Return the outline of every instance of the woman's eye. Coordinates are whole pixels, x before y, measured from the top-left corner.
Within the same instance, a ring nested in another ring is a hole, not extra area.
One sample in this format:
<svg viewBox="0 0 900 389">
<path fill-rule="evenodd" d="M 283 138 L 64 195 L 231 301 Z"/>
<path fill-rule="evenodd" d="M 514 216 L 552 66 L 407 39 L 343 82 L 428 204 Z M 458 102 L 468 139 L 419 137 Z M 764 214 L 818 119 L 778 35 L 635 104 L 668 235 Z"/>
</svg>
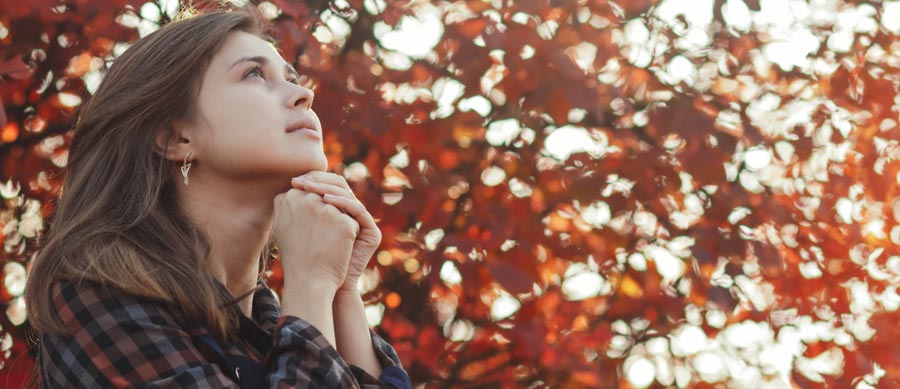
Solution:
<svg viewBox="0 0 900 389">
<path fill-rule="evenodd" d="M 260 77 L 265 78 L 264 74 L 262 70 L 259 66 L 255 66 L 246 72 L 244 76 L 245 78 L 250 76 L 250 75 L 255 73 L 259 75 Z"/>
<path fill-rule="evenodd" d="M 265 79 L 265 74 L 263 70 L 260 66 L 255 66 L 251 68 L 244 74 L 244 78 L 250 77 L 251 75 L 256 74 L 260 77 L 264 79 Z M 300 85 L 300 79 L 298 78 L 291 78 L 293 79 L 289 79 L 286 81 L 296 84 Z"/>
</svg>

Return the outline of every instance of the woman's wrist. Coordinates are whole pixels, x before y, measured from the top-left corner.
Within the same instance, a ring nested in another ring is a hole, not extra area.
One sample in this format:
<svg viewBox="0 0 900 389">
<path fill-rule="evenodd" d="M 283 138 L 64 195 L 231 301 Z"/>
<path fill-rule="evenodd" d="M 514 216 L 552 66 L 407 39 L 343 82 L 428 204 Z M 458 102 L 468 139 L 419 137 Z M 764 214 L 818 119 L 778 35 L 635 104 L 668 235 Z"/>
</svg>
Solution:
<svg viewBox="0 0 900 389">
<path fill-rule="evenodd" d="M 337 292 L 341 289 L 341 286 L 322 277 L 307 276 L 305 275 L 293 276 L 286 274 L 284 276 L 284 288 L 285 292 L 290 291 L 295 293 L 312 297 L 320 298 L 324 297 L 333 298 Z"/>
<path fill-rule="evenodd" d="M 357 290 L 349 290 L 341 289 L 336 292 L 332 303 L 334 316 L 336 321 L 344 320 L 353 317 L 361 317 L 365 318 L 365 305 L 363 301 L 362 296 Z"/>
<path fill-rule="evenodd" d="M 281 316 L 294 316 L 305 320 L 321 332 L 332 346 L 338 347 L 335 332 L 333 302 L 337 287 L 320 280 L 306 280 L 285 277 L 285 284 L 282 295 L 281 304 Z"/>
<path fill-rule="evenodd" d="M 351 279 L 349 278 L 344 281 L 336 292 L 340 293 L 348 294 L 352 295 L 355 294 L 359 295 L 359 279 L 360 278 L 356 277 Z"/>
<path fill-rule="evenodd" d="M 333 311 L 335 322 L 336 338 L 338 345 L 338 351 L 347 362 L 364 370 L 373 376 L 378 377 L 382 372 L 381 363 L 376 354 L 371 336 L 371 330 L 365 314 L 365 306 L 360 293 L 356 288 L 342 288 L 336 293 L 333 304 Z"/>
<path fill-rule="evenodd" d="M 334 304 L 335 304 L 359 301 L 362 304 L 362 296 L 359 291 L 355 288 L 351 289 L 342 287 L 337 290 L 334 296 Z"/>
</svg>

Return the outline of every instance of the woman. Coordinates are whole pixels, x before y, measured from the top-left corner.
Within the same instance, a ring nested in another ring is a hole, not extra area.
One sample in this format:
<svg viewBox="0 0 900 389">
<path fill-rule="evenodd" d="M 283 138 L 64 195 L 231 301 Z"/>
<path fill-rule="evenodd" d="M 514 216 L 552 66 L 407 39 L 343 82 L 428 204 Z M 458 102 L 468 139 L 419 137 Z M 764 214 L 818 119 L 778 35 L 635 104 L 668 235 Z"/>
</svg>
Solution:
<svg viewBox="0 0 900 389">
<path fill-rule="evenodd" d="M 40 381 L 45 387 L 277 387 L 300 386 L 357 387 L 362 385 L 409 387 L 409 381 L 392 347 L 368 328 L 356 282 L 382 238 L 377 226 L 342 177 L 327 172 L 319 120 L 312 110 L 313 92 L 297 84 L 297 74 L 281 57 L 264 33 L 264 20 L 251 10 L 210 12 L 178 19 L 136 42 L 118 58 L 76 122 L 63 189 L 39 256 L 33 262 L 26 290 L 30 323 L 40 337 Z M 275 240 L 284 274 L 283 298 L 280 302 L 262 279 Z"/>
</svg>

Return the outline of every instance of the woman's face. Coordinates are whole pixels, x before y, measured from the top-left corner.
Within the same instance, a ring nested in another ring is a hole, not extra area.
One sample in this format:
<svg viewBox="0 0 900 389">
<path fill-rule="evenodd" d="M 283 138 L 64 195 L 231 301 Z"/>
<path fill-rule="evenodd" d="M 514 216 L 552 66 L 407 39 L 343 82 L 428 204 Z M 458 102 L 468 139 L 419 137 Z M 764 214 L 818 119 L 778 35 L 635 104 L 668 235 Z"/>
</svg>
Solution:
<svg viewBox="0 0 900 389">
<path fill-rule="evenodd" d="M 256 36 L 243 32 L 232 32 L 211 62 L 205 74 L 198 100 L 198 107 L 201 115 L 200 128 L 196 135 L 195 156 L 205 173 L 229 180 L 258 182 L 265 181 L 289 182 L 289 178 L 314 170 L 324 171 L 327 167 L 327 161 L 323 151 L 321 123 L 311 108 L 314 95 L 311 90 L 293 83 L 298 76 L 270 44 Z"/>
</svg>

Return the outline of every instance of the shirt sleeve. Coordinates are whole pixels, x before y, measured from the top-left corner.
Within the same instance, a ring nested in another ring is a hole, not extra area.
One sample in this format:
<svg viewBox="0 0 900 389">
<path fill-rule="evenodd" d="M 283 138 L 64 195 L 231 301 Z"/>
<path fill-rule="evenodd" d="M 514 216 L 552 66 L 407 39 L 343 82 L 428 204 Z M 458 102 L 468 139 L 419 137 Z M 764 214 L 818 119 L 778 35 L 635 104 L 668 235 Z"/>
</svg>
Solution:
<svg viewBox="0 0 900 389">
<path fill-rule="evenodd" d="M 329 385 L 333 384 L 340 387 L 350 387 L 351 383 L 358 383 L 353 387 L 374 388 L 412 388 L 411 382 L 392 346 L 373 331 L 369 330 L 374 349 L 384 371 L 378 379 L 355 365 L 348 365 L 320 332 L 310 323 L 295 316 L 286 315 L 281 317 L 276 325 L 275 336 L 275 349 L 270 355 L 275 361 L 267 361 L 267 365 L 272 364 L 279 365 L 271 371 L 288 373 L 293 369 L 313 371 L 321 381 Z M 269 376 L 269 382 L 282 382 L 290 385 L 297 384 L 286 377 L 274 375 Z M 299 355 L 281 352 L 277 350 L 290 350 L 301 349 L 307 351 Z M 323 360 L 335 364 L 331 368 L 319 369 Z M 330 372 L 339 372 L 342 374 L 331 376 Z M 350 372 L 350 376 L 343 375 Z"/>
<path fill-rule="evenodd" d="M 64 325 L 71 330 L 72 335 L 41 335 L 40 366 L 44 387 L 203 387 L 236 388 L 237 384 L 216 364 L 209 361 L 193 342 L 191 336 L 162 305 L 144 301 L 125 294 L 102 294 L 98 286 L 89 282 L 76 283 L 62 282 L 54 287 L 53 302 Z M 310 325 L 297 324 L 302 319 L 285 317 L 276 329 L 274 347 L 266 357 L 266 373 L 267 386 L 275 388 L 298 387 L 331 387 L 356 388 L 361 386 L 351 369 L 316 329 Z M 377 383 L 378 387 L 394 387 L 386 383 Z"/>
</svg>

